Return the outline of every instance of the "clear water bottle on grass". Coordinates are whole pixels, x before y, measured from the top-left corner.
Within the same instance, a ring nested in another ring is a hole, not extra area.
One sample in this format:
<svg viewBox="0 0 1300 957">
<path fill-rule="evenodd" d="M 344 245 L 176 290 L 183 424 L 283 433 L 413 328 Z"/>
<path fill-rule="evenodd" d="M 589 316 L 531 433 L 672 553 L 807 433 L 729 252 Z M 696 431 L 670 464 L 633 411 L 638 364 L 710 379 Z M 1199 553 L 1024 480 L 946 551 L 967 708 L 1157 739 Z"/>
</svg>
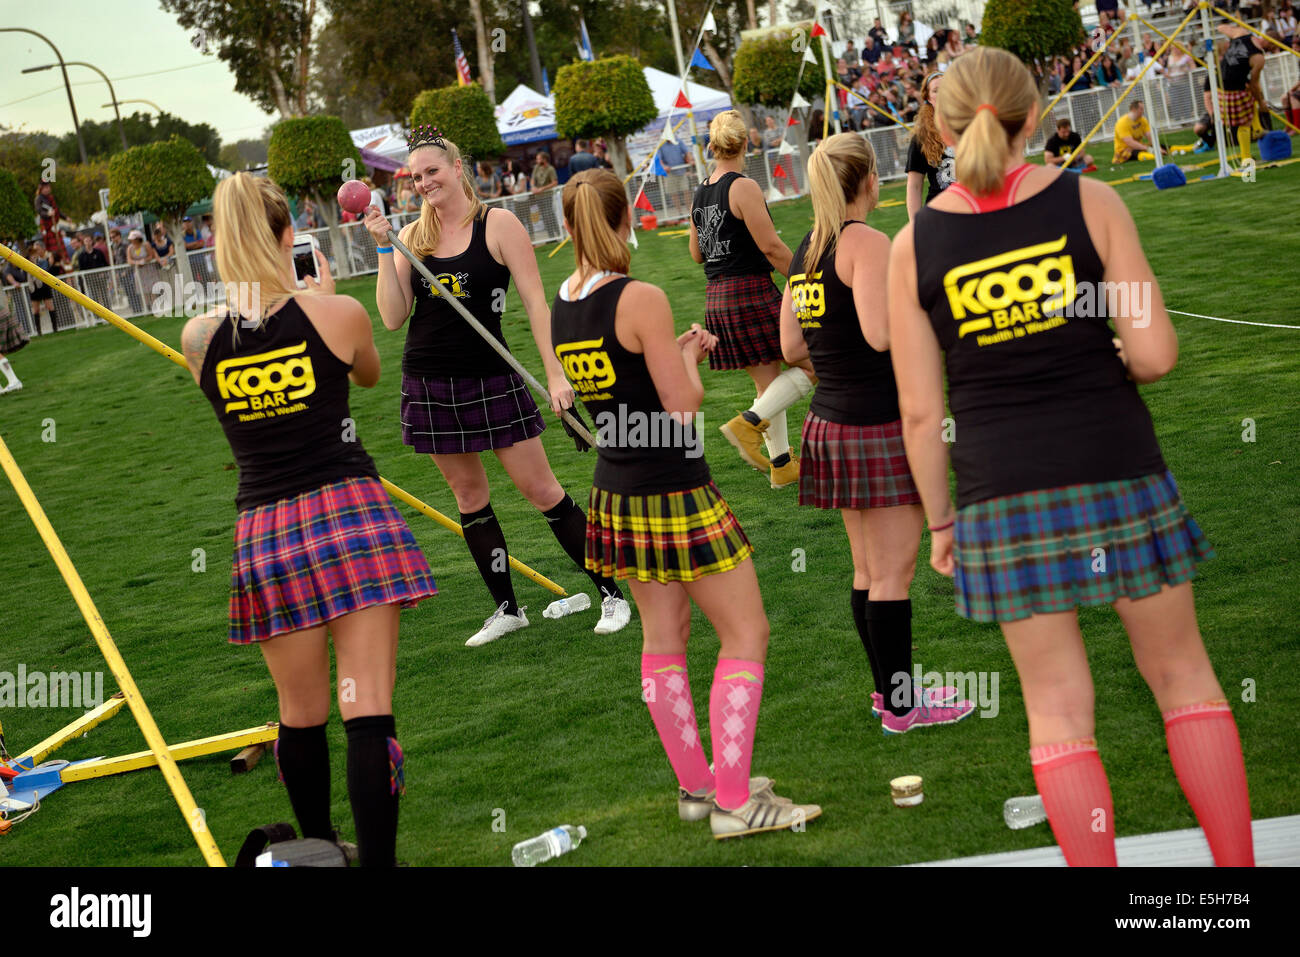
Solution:
<svg viewBox="0 0 1300 957">
<path fill-rule="evenodd" d="M 584 826 L 561 825 L 536 837 L 519 843 L 512 849 L 512 859 L 515 866 L 524 867 L 531 867 L 558 857 L 579 846 L 582 840 L 586 838 L 587 832 Z"/>
<path fill-rule="evenodd" d="M 1004 819 L 1008 827 L 1012 829 L 1022 829 L 1047 821 L 1047 815 L 1040 795 L 1009 798 L 1004 805 Z"/>
</svg>

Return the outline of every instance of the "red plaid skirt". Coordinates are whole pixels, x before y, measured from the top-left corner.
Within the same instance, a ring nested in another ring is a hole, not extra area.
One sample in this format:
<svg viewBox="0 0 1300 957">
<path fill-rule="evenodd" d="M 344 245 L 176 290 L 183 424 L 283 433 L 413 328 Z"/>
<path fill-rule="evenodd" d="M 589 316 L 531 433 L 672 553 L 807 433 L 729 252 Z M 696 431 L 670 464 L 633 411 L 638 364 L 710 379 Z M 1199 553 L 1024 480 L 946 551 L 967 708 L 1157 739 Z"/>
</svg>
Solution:
<svg viewBox="0 0 1300 957">
<path fill-rule="evenodd" d="M 1224 126 L 1233 128 L 1243 126 L 1253 125 L 1256 114 L 1256 107 L 1254 98 L 1250 90 L 1244 90 L 1232 91 L 1220 89 L 1219 94 L 1220 107 Z"/>
<path fill-rule="evenodd" d="M 903 442 L 901 420 L 870 426 L 844 425 L 829 421 L 809 412 L 803 426 L 801 445 L 799 503 L 825 509 L 867 509 L 920 504 L 921 500 L 908 466 Z"/>
<path fill-rule="evenodd" d="M 437 592 L 428 563 L 380 483 L 369 477 L 343 479 L 314 490 L 241 511 L 237 522 L 230 597 L 230 643 L 243 644 L 262 641 L 280 634 L 319 626 L 339 617 L 374 605 L 396 604 L 409 608 Z"/>
<path fill-rule="evenodd" d="M 706 290 L 706 328 L 718 338 L 717 347 L 709 354 L 709 367 L 713 370 L 740 369 L 782 360 L 779 323 L 782 294 L 769 276 L 734 276 L 709 281 Z"/>
</svg>

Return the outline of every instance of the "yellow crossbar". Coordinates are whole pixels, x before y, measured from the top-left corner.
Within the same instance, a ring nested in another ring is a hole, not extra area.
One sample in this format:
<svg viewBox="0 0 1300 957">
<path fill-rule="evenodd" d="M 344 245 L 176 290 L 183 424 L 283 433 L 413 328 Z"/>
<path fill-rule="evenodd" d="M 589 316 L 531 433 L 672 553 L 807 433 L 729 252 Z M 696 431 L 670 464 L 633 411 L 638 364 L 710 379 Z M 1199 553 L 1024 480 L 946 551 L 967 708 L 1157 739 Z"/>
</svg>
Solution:
<svg viewBox="0 0 1300 957">
<path fill-rule="evenodd" d="M 67 726 L 23 753 L 13 758 L 14 762 L 29 758 L 33 766 L 42 762 L 44 758 L 70 740 L 83 734 L 115 715 L 126 703 L 125 697 L 120 691 L 92 711 L 87 712 Z"/>
<path fill-rule="evenodd" d="M 171 754 L 175 760 L 184 760 L 224 751 L 241 749 L 250 745 L 272 741 L 278 737 L 278 726 L 272 725 L 223 734 L 169 746 Z M 123 773 L 157 765 L 158 761 L 152 751 L 143 751 L 122 756 L 78 763 L 63 769 L 60 777 L 66 783 Z"/>
</svg>

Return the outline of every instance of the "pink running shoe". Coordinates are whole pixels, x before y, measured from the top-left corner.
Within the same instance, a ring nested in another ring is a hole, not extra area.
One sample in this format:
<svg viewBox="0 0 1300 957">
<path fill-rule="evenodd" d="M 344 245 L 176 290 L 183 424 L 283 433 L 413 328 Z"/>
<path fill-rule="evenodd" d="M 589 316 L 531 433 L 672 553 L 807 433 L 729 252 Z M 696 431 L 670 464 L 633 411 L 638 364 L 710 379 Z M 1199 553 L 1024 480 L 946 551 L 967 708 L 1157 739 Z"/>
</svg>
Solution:
<svg viewBox="0 0 1300 957">
<path fill-rule="evenodd" d="M 902 734 L 919 727 L 954 724 L 965 719 L 975 712 L 975 704 L 969 701 L 963 700 L 950 707 L 940 706 L 916 706 L 904 716 L 897 717 L 887 710 L 882 714 L 882 732 L 886 735 Z"/>
<path fill-rule="evenodd" d="M 957 701 L 958 689 L 953 686 L 944 686 L 932 689 L 926 689 L 919 685 L 914 683 L 914 695 L 919 695 L 923 704 L 930 707 L 939 706 L 951 706 Z M 879 718 L 885 710 L 883 695 L 873 691 L 870 696 L 872 704 L 871 710 L 873 717 Z"/>
</svg>

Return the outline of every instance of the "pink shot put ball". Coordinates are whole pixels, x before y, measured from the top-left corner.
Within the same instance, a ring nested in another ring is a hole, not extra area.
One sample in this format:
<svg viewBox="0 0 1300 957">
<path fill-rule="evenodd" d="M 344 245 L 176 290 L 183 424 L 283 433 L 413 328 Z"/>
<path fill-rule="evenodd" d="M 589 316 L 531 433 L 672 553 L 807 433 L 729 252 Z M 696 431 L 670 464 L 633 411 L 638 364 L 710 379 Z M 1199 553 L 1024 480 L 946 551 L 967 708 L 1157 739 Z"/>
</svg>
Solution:
<svg viewBox="0 0 1300 957">
<path fill-rule="evenodd" d="M 337 200 L 341 208 L 348 212 L 359 215 L 363 213 L 370 204 L 371 196 L 371 191 L 364 183 L 358 180 L 351 180 L 344 183 L 339 189 L 337 195 Z"/>
</svg>

